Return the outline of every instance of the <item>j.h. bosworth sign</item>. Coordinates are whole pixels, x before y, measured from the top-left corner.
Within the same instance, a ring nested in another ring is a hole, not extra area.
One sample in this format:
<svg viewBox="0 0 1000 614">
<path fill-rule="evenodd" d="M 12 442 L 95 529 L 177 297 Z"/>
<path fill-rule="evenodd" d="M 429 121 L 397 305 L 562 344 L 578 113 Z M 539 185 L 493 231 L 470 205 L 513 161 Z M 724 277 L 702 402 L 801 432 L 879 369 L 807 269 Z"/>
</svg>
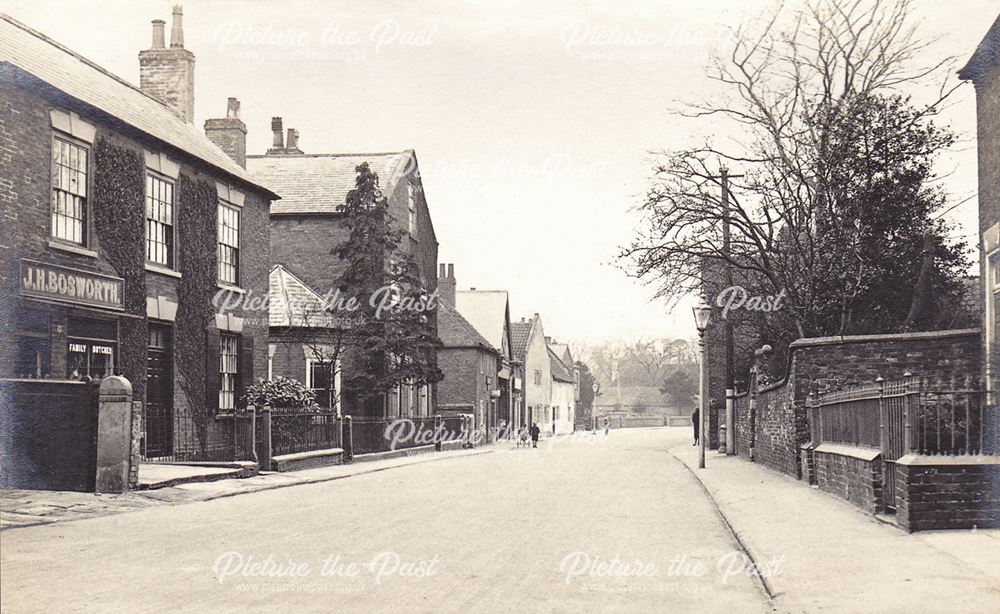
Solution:
<svg viewBox="0 0 1000 614">
<path fill-rule="evenodd" d="M 22 296 L 79 304 L 117 310 L 124 310 L 123 279 L 29 260 L 23 258 L 20 262 L 20 289 Z"/>
</svg>

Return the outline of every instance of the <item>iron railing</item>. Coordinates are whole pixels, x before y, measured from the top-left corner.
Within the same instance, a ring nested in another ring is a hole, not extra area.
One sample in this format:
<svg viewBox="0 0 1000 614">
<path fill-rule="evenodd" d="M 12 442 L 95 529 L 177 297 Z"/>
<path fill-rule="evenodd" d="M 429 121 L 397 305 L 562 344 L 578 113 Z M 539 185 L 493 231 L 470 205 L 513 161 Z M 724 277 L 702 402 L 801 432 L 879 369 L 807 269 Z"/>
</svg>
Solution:
<svg viewBox="0 0 1000 614">
<path fill-rule="evenodd" d="M 995 450 L 996 409 L 985 406 L 983 391 L 970 389 L 948 390 L 911 376 L 898 381 L 882 381 L 809 397 L 807 408 L 813 443 L 837 443 L 882 449 L 885 460 L 894 460 L 910 452 L 929 455 L 954 455 L 990 453 Z"/>
<path fill-rule="evenodd" d="M 289 411 L 271 410 L 270 417 L 271 452 L 275 456 L 336 448 L 342 448 L 342 426 L 336 412 L 321 412 L 293 410 Z"/>
</svg>

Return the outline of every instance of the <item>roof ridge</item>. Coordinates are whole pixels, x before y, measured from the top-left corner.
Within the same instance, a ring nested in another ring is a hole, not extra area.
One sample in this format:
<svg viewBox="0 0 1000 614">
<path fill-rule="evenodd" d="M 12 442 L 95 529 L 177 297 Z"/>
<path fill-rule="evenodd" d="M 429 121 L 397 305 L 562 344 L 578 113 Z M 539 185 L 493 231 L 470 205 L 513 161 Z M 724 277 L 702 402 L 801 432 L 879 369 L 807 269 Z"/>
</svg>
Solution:
<svg viewBox="0 0 1000 614">
<path fill-rule="evenodd" d="M 114 73 L 56 40 L 12 17 L 6 13 L 0 12 L 0 18 L 10 23 L 16 27 L 47 43 L 127 87 L 139 93 L 167 109 L 172 111 L 168 105 L 131 82 Z"/>
<path fill-rule="evenodd" d="M 245 157 L 251 159 L 258 159 L 269 158 L 276 159 L 332 157 L 354 157 L 377 156 L 400 155 L 414 151 L 411 148 L 399 151 L 368 152 L 348 153 L 313 153 L 291 154 L 249 154 Z"/>
</svg>

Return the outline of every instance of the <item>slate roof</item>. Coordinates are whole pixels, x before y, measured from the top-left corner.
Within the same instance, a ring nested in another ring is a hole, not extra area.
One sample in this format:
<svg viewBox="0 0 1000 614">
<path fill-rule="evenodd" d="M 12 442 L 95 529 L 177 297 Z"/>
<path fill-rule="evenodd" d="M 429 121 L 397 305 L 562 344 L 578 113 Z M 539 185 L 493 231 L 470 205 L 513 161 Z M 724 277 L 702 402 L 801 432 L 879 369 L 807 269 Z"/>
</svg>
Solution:
<svg viewBox="0 0 1000 614">
<path fill-rule="evenodd" d="M 271 204 L 271 214 L 326 214 L 335 213 L 344 205 L 347 193 L 355 187 L 356 167 L 367 161 L 371 170 L 379 176 L 381 189 L 388 194 L 405 170 L 413 156 L 412 149 L 400 152 L 361 154 L 319 154 L 247 156 L 247 169 L 254 178 L 282 195 L 282 200 Z"/>
<path fill-rule="evenodd" d="M 511 322 L 512 352 L 516 360 L 525 361 L 527 346 L 530 335 L 532 323 L 530 320 L 526 322 Z"/>
<path fill-rule="evenodd" d="M 325 314 L 323 297 L 279 264 L 272 267 L 269 276 L 269 327 L 297 326 L 319 327 L 332 322 L 329 315 Z"/>
<path fill-rule="evenodd" d="M 575 383 L 575 378 L 572 371 L 566 367 L 561 360 L 555 353 L 552 348 L 547 346 L 548 353 L 550 361 L 550 369 L 553 379 L 564 382 Z"/>
<path fill-rule="evenodd" d="M 996 68 L 1000 59 L 1000 16 L 998 16 L 989 30 L 966 65 L 958 72 L 960 79 L 977 81 L 991 68 Z"/>
<path fill-rule="evenodd" d="M 10 72 L 10 65 L 31 75 L 79 101 L 97 109 L 152 137 L 254 186 L 266 188 L 206 137 L 201 130 L 177 117 L 167 106 L 135 86 L 42 34 L 0 12 L 0 75 Z M 278 198 L 277 194 L 268 194 L 272 198 Z"/>
<path fill-rule="evenodd" d="M 467 321 L 461 314 L 452 307 L 444 303 L 438 303 L 438 335 L 445 348 L 480 348 L 492 351 L 496 351 L 486 338 L 481 335 L 472 324 Z"/>
<path fill-rule="evenodd" d="M 456 308 L 490 343 L 496 350 L 502 350 L 505 324 L 507 317 L 508 295 L 506 291 L 500 290 L 493 291 L 471 290 L 469 291 L 456 291 Z"/>
</svg>

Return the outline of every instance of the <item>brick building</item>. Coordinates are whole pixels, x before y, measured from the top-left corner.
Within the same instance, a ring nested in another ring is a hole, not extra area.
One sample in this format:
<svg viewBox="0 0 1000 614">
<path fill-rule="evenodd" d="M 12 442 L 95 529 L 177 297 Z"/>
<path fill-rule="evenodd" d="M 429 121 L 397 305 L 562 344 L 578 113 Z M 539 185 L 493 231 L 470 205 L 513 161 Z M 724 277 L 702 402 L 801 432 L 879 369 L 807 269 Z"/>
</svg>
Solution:
<svg viewBox="0 0 1000 614">
<path fill-rule="evenodd" d="M 983 322 L 986 380 L 992 403 L 999 403 L 1000 377 L 1000 17 L 998 17 L 966 65 L 959 73 L 959 78 L 974 82 L 976 91 L 978 123 L 979 189 L 979 221 L 982 292 Z"/>
<path fill-rule="evenodd" d="M 446 280 L 454 280 L 453 273 L 442 270 L 439 276 L 441 301 L 438 314 L 438 335 L 444 345 L 438 355 L 439 365 L 444 374 L 444 379 L 438 383 L 438 413 L 471 414 L 474 418 L 474 431 L 479 433 L 480 441 L 486 441 L 493 438 L 499 422 L 497 415 L 497 403 L 499 398 L 498 375 L 501 369 L 502 354 L 455 308 L 454 284 L 448 284 Z"/>
<path fill-rule="evenodd" d="M 272 121 L 273 144 L 266 155 L 247 155 L 247 166 L 253 177 L 283 194 L 283 198 L 272 206 L 270 213 L 271 261 L 318 296 L 325 297 L 338 290 L 346 264 L 337 254 L 337 247 L 348 238 L 349 232 L 344 223 L 343 209 L 348 192 L 355 187 L 356 167 L 365 162 L 379 178 L 381 190 L 388 201 L 391 214 L 406 232 L 398 250 L 414 257 L 423 287 L 429 292 L 436 291 L 438 244 L 420 178 L 416 156 L 412 150 L 370 154 L 305 154 L 298 146 L 299 133 L 291 128 L 284 132 L 282 119 L 276 116 Z M 349 391 L 336 391 L 342 413 L 359 416 L 394 418 L 430 415 L 435 404 L 434 386 L 402 384 L 372 400 L 362 401 Z M 289 377 L 313 385 L 315 349 L 324 343 L 303 343 L 300 332 L 272 326 L 269 352 L 272 374 Z M 363 357 L 359 351 L 349 350 L 340 356 L 337 368 L 344 380 L 361 368 Z M 429 313 L 431 330 L 436 334 L 437 314 L 433 310 Z"/>
<path fill-rule="evenodd" d="M 514 426 L 523 406 L 524 398 L 522 387 L 523 373 L 520 363 L 514 359 L 508 293 L 502 290 L 458 290 L 453 264 L 442 264 L 439 271 L 438 286 L 442 303 L 452 307 L 456 316 L 473 328 L 477 337 L 484 340 L 493 354 L 494 368 L 483 372 L 482 377 L 491 387 L 491 397 L 471 400 L 469 383 L 456 384 L 455 379 L 481 378 L 478 372 L 484 360 L 467 351 L 470 339 L 460 335 L 456 340 L 453 334 L 440 329 L 440 336 L 450 357 L 441 363 L 445 376 L 439 396 L 440 408 L 448 408 L 455 404 L 474 405 L 477 424 L 484 427 L 492 438 L 503 424 Z M 460 386 L 462 393 L 456 397 L 456 386 Z M 463 351 L 455 353 L 460 347 Z"/>
<path fill-rule="evenodd" d="M 266 369 L 266 312 L 245 313 L 240 305 L 219 309 L 218 293 L 233 297 L 266 292 L 268 261 L 268 207 L 276 196 L 191 123 L 194 105 L 194 55 L 184 47 L 181 10 L 175 7 L 168 48 L 162 20 L 153 21 L 152 47 L 139 54 L 141 87 L 137 87 L 13 19 L 0 14 L 0 248 L 0 330 L 0 379 L 27 387 L 40 380 L 71 382 L 121 373 L 132 382 L 135 398 L 144 404 L 144 451 L 147 457 L 205 458 L 231 454 L 235 410 L 244 386 Z M 237 101 L 231 98 L 225 126 L 240 126 Z M 4 413 L 20 411 L 18 407 L 4 403 Z"/>
</svg>

